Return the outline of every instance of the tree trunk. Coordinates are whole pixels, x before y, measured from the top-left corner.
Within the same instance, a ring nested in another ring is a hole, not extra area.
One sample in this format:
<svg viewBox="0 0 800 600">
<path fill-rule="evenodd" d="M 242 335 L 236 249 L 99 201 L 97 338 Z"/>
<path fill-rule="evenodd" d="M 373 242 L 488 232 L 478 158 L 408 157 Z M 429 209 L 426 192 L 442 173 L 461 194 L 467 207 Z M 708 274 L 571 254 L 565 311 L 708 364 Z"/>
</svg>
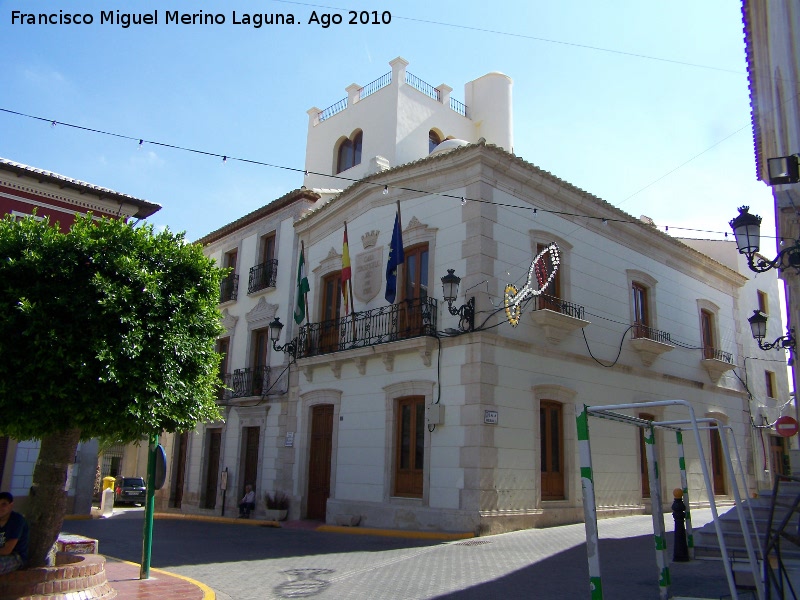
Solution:
<svg viewBox="0 0 800 600">
<path fill-rule="evenodd" d="M 26 516 L 30 526 L 29 557 L 29 566 L 34 567 L 43 566 L 50 550 L 56 541 L 61 529 L 66 511 L 67 495 L 65 489 L 69 464 L 73 464 L 80 436 L 80 429 L 72 429 L 42 437 L 38 458 L 33 473 L 33 483 L 27 505 Z"/>
</svg>

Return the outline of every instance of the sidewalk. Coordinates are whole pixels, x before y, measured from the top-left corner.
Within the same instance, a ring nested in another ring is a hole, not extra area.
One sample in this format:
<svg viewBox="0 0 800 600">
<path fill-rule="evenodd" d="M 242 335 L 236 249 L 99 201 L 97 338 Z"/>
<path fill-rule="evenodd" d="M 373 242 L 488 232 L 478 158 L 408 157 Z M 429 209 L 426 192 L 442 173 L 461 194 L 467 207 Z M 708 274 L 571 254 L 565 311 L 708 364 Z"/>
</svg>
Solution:
<svg viewBox="0 0 800 600">
<path fill-rule="evenodd" d="M 215 593 L 206 585 L 189 578 L 158 569 L 150 569 L 150 578 L 145 580 L 139 579 L 140 571 L 140 565 L 106 556 L 106 575 L 110 585 L 118 592 L 117 599 L 122 600 L 154 600 L 167 598 L 171 600 L 215 600 Z"/>
</svg>

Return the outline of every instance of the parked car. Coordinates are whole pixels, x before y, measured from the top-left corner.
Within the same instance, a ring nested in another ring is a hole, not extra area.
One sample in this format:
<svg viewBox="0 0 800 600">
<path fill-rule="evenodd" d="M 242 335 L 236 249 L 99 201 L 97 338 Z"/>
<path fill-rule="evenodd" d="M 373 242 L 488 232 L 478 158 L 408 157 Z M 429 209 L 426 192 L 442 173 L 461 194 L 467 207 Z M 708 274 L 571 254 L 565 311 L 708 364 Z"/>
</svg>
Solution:
<svg viewBox="0 0 800 600">
<path fill-rule="evenodd" d="M 139 477 L 117 477 L 115 484 L 114 504 L 120 504 L 127 503 L 144 505 L 146 501 L 146 486 L 143 478 Z"/>
</svg>

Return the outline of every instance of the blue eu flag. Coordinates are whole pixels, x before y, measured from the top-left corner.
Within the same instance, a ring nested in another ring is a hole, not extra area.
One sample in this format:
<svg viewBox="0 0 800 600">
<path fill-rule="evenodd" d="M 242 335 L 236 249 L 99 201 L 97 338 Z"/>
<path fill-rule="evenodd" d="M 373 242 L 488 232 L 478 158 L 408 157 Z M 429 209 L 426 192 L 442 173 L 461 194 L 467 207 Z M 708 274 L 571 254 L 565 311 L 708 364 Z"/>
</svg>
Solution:
<svg viewBox="0 0 800 600">
<path fill-rule="evenodd" d="M 386 272 L 386 286 L 385 299 L 391 304 L 395 303 L 397 287 L 397 273 L 398 265 L 404 263 L 404 254 L 400 218 L 399 211 L 396 216 L 392 235 Z"/>
</svg>

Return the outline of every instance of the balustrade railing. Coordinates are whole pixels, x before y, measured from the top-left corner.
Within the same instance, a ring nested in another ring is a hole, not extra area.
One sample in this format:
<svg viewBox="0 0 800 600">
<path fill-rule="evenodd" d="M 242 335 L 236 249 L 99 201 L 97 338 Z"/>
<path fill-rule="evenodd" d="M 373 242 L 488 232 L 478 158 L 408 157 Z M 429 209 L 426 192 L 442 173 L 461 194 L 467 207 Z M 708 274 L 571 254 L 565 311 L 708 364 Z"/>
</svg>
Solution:
<svg viewBox="0 0 800 600">
<path fill-rule="evenodd" d="M 341 100 L 330 106 L 322 111 L 318 115 L 318 121 L 321 122 L 325 120 L 347 108 L 348 104 L 348 100 L 346 97 Z"/>
<path fill-rule="evenodd" d="M 637 323 L 633 325 L 633 337 L 637 339 L 646 338 L 654 341 L 668 344 L 672 344 L 670 333 L 646 326 L 642 324 Z"/>
<path fill-rule="evenodd" d="M 254 368 L 249 368 L 237 369 L 232 373 L 230 381 L 230 397 L 233 398 L 253 396 L 261 396 L 267 393 L 270 383 L 270 366 L 259 366 Z"/>
<path fill-rule="evenodd" d="M 409 72 L 406 72 L 406 83 L 435 100 L 441 102 L 441 98 L 440 91 L 433 86 L 422 80 Z"/>
<path fill-rule="evenodd" d="M 238 292 L 239 276 L 235 274 L 229 274 L 222 279 L 220 283 L 220 303 L 238 299 L 237 298 Z"/>
<path fill-rule="evenodd" d="M 579 319 L 583 319 L 585 310 L 583 306 L 563 300 L 563 299 L 545 294 L 541 294 L 535 297 L 534 310 L 548 309 L 572 317 Z"/>
<path fill-rule="evenodd" d="M 359 91 L 359 100 L 363 99 L 375 92 L 392 83 L 392 73 L 388 72 L 379 78 L 363 87 Z"/>
<path fill-rule="evenodd" d="M 463 116 L 467 117 L 467 106 L 461 102 L 451 97 L 450 100 L 450 108 L 454 111 Z"/>
<path fill-rule="evenodd" d="M 252 267 L 249 272 L 248 293 L 252 293 L 270 287 L 275 287 L 276 283 L 278 259 L 271 259 L 263 263 Z"/>
<path fill-rule="evenodd" d="M 310 323 L 300 328 L 298 339 L 297 358 L 301 358 L 365 347 L 411 338 L 436 335 L 437 327 L 437 300 L 429 297 L 422 299 L 412 299 L 366 311 L 356 312 L 346 317 L 315 323 Z"/>
<path fill-rule="evenodd" d="M 704 349 L 704 358 L 717 360 L 725 362 L 729 364 L 733 364 L 732 358 L 732 354 L 709 346 L 705 346 Z"/>
</svg>

